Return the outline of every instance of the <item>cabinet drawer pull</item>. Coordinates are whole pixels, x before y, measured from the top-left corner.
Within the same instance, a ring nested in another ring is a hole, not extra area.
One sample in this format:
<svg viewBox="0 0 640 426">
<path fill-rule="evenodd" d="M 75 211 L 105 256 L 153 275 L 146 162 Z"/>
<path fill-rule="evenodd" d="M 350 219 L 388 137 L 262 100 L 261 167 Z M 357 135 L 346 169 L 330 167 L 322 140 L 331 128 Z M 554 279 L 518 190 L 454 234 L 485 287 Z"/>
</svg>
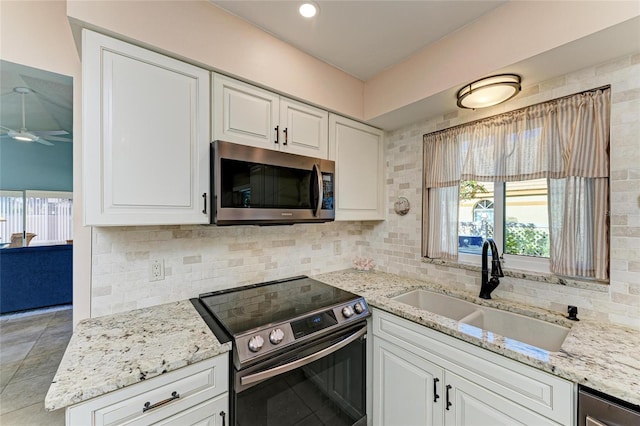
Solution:
<svg viewBox="0 0 640 426">
<path fill-rule="evenodd" d="M 437 384 L 439 381 L 439 379 L 438 378 L 434 378 L 433 381 L 433 389 L 434 397 L 433 402 L 437 402 L 440 396 L 437 393 Z"/>
<path fill-rule="evenodd" d="M 171 397 L 153 404 L 152 405 L 149 401 L 145 403 L 142 411 L 143 413 L 149 410 L 159 407 L 168 403 L 176 399 L 180 398 L 180 395 L 175 391 L 171 393 Z"/>
<path fill-rule="evenodd" d="M 275 144 L 279 144 L 279 126 L 277 126 L 273 129 L 275 130 L 275 135 L 276 137 L 274 142 Z"/>
<path fill-rule="evenodd" d="M 225 421 L 226 413 L 223 411 L 222 410 L 219 414 L 222 418 L 222 426 L 225 426 Z"/>
<path fill-rule="evenodd" d="M 207 194 L 205 193 L 203 193 L 202 196 L 204 200 L 204 210 L 203 208 L 202 213 L 206 215 L 207 213 Z"/>
<path fill-rule="evenodd" d="M 283 145 L 287 145 L 288 141 L 288 128 L 285 128 L 283 131 L 285 138 Z"/>
<path fill-rule="evenodd" d="M 447 385 L 446 388 L 446 410 L 449 410 L 452 404 L 450 401 L 450 390 L 452 387 L 451 385 Z"/>
</svg>

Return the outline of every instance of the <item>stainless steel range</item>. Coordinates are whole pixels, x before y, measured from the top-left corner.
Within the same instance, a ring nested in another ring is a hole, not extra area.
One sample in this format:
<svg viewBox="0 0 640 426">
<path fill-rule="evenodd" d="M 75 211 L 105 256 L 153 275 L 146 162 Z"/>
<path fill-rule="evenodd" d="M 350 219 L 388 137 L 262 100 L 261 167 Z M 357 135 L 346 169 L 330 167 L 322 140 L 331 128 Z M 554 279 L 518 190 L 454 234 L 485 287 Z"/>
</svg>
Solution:
<svg viewBox="0 0 640 426">
<path fill-rule="evenodd" d="M 283 426 L 301 424 L 353 425 L 366 424 L 365 372 L 366 362 L 366 319 L 370 314 L 366 301 L 362 297 L 306 277 L 294 278 L 203 294 L 194 303 L 219 340 L 233 342 L 233 363 L 230 380 L 231 396 L 231 422 L 235 425 L 273 425 Z"/>
</svg>

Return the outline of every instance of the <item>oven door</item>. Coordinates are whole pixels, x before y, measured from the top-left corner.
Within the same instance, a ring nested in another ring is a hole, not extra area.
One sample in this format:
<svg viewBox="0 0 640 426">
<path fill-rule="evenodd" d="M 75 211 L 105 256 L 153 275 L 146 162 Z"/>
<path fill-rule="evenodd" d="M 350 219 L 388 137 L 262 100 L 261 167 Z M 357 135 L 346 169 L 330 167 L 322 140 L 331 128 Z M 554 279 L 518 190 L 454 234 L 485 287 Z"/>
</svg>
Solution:
<svg viewBox="0 0 640 426">
<path fill-rule="evenodd" d="M 231 413 L 233 424 L 245 426 L 342 425 L 366 425 L 366 371 L 366 320 L 337 333 L 323 337 L 287 353 L 245 369 L 234 372 Z"/>
</svg>

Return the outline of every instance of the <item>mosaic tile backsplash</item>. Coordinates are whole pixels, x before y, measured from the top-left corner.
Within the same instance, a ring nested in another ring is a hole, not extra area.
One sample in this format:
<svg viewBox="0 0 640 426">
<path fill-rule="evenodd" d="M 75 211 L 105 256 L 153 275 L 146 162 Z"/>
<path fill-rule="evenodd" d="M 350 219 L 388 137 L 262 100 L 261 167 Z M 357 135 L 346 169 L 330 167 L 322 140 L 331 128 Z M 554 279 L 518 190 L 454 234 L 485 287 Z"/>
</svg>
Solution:
<svg viewBox="0 0 640 426">
<path fill-rule="evenodd" d="M 477 271 L 445 264 L 425 262 L 421 257 L 422 134 L 604 85 L 612 85 L 611 136 L 611 279 L 609 285 L 569 286 L 513 274 L 501 280 L 501 286 L 493 293 L 496 297 L 563 312 L 569 304 L 578 306 L 580 316 L 640 329 L 640 54 L 634 54 L 531 86 L 523 75 L 523 91 L 514 99 L 500 106 L 478 111 L 457 110 L 453 101 L 451 112 L 388 132 L 386 138 L 387 221 L 381 222 L 342 222 L 266 227 L 244 226 L 240 227 L 186 226 L 93 228 L 91 317 L 98 316 L 180 300 L 213 290 L 298 275 L 310 275 L 351 268 L 356 257 L 372 258 L 378 270 L 412 278 L 423 279 L 470 291 L 479 289 L 480 275 Z M 149 261 L 158 258 L 164 259 L 166 280 L 149 282 Z M 411 210 L 401 217 L 393 211 L 398 197 L 409 199 Z"/>
</svg>

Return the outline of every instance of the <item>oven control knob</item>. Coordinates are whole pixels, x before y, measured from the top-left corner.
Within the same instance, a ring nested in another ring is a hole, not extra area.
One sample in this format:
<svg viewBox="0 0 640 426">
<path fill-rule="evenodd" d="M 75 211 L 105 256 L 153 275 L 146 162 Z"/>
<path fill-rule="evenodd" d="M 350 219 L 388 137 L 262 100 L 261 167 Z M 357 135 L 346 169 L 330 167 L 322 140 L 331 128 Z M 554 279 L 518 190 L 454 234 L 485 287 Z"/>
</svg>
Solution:
<svg viewBox="0 0 640 426">
<path fill-rule="evenodd" d="M 348 318 L 350 318 L 352 315 L 353 317 L 354 312 L 353 308 L 350 306 L 346 306 L 342 309 L 342 313 L 343 317 Z"/>
<path fill-rule="evenodd" d="M 261 336 L 258 335 L 251 337 L 248 343 L 248 347 L 251 352 L 257 352 L 262 348 L 264 343 L 264 339 Z"/>
<path fill-rule="evenodd" d="M 279 328 L 272 330 L 269 335 L 269 340 L 272 344 L 276 345 L 280 343 L 281 343 L 284 337 L 284 332 Z"/>
<path fill-rule="evenodd" d="M 364 307 L 361 302 L 357 302 L 354 306 L 353 308 L 356 314 L 361 314 L 363 311 L 364 313 Z"/>
</svg>

